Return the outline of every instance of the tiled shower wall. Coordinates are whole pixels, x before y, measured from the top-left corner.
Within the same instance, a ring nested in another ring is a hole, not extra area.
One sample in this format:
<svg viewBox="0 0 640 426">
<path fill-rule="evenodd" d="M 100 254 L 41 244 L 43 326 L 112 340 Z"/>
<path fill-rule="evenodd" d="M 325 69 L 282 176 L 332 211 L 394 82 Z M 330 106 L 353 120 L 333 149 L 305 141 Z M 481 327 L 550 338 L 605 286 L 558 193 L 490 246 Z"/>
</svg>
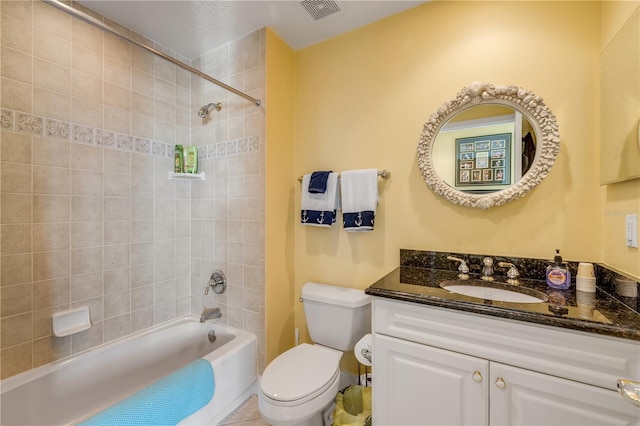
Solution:
<svg viewBox="0 0 640 426">
<path fill-rule="evenodd" d="M 1 101 L 0 262 L 0 374 L 2 378 L 63 358 L 192 311 L 199 314 L 200 293 L 190 294 L 198 279 L 190 280 L 191 269 L 198 265 L 198 245 L 209 228 L 198 227 L 204 202 L 198 201 L 213 181 L 198 184 L 168 179 L 174 143 L 189 144 L 196 109 L 191 102 L 191 74 L 166 61 L 37 1 L 0 1 L 2 61 Z M 50 318 L 54 312 L 84 305 L 90 306 L 93 325 L 88 331 L 61 338 L 51 337 Z M 148 44 L 154 43 L 104 19 L 109 25 Z M 203 168 L 216 162 L 234 161 L 229 157 L 203 159 Z M 204 266 L 193 270 L 203 278 Z M 209 177 L 222 172 L 211 169 Z M 169 55 L 174 53 L 155 45 Z"/>
<path fill-rule="evenodd" d="M 194 111 L 211 102 L 220 102 L 224 105 L 220 112 L 214 111 L 202 121 L 194 112 L 192 124 L 192 143 L 199 146 L 201 170 L 205 172 L 206 180 L 192 184 L 192 237 L 191 241 L 192 307 L 194 313 L 200 313 L 203 307 L 220 306 L 223 313 L 222 321 L 232 326 L 257 334 L 259 341 L 259 368 L 263 370 L 265 359 L 264 208 L 265 204 L 264 185 L 264 111 L 250 102 L 199 78 L 193 78 L 192 83 L 192 104 Z M 261 29 L 192 61 L 193 66 L 258 99 L 264 99 L 265 75 L 265 30 Z M 203 293 L 210 276 L 215 269 L 223 270 L 228 280 L 228 290 L 218 296 L 211 291 L 205 298 Z"/>
</svg>

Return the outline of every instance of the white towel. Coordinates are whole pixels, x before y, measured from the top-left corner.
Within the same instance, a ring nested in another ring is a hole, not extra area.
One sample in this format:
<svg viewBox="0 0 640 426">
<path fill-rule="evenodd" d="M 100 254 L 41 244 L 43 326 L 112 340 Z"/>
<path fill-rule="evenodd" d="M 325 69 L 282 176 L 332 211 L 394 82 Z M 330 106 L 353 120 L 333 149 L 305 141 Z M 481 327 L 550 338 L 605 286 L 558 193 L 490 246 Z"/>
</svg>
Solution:
<svg viewBox="0 0 640 426">
<path fill-rule="evenodd" d="M 339 207 L 339 198 L 338 175 L 335 173 L 330 173 L 327 182 L 327 189 L 325 193 L 309 193 L 308 188 L 311 174 L 307 174 L 303 176 L 301 196 L 301 223 L 304 225 L 329 227 L 336 221 L 336 212 Z"/>
<path fill-rule="evenodd" d="M 363 169 L 359 170 L 346 171 L 341 174 L 341 185 L 343 217 L 344 229 L 349 232 L 368 231 L 372 231 L 374 226 L 375 214 L 378 201 L 378 183 L 377 181 L 378 173 L 377 169 Z"/>
</svg>

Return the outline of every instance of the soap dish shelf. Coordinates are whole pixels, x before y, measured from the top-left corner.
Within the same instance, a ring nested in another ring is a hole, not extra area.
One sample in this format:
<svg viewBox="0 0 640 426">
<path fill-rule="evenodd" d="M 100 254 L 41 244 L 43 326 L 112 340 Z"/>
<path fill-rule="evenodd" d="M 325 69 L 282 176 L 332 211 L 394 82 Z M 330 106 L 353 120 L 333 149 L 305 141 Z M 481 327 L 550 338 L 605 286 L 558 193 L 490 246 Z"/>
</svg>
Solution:
<svg viewBox="0 0 640 426">
<path fill-rule="evenodd" d="M 89 329 L 91 325 L 89 306 L 83 306 L 78 308 L 59 312 L 52 314 L 52 331 L 54 336 L 58 337 L 62 337 L 77 333 Z"/>
<path fill-rule="evenodd" d="M 181 173 L 169 172 L 169 179 L 180 180 L 205 180 L 205 174 L 204 172 L 198 173 Z"/>
</svg>

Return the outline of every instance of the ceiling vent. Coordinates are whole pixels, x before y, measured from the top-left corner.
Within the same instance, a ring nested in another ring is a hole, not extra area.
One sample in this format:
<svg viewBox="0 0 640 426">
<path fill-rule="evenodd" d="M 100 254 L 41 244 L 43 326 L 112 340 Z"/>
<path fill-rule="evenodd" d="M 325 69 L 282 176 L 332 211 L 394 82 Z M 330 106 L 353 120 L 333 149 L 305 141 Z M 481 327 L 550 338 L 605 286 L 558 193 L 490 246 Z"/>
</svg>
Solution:
<svg viewBox="0 0 640 426">
<path fill-rule="evenodd" d="M 328 16 L 338 13 L 343 12 L 340 8 L 337 3 L 331 0 L 305 0 L 300 3 L 305 9 L 314 21 L 317 21 Z"/>
</svg>

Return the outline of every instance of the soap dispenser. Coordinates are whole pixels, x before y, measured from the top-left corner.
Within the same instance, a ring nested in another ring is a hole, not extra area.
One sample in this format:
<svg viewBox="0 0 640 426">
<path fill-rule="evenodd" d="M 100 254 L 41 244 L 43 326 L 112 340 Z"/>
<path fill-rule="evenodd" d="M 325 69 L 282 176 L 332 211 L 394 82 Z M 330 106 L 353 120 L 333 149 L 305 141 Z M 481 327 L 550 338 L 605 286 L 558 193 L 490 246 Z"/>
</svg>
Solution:
<svg viewBox="0 0 640 426">
<path fill-rule="evenodd" d="M 548 285 L 553 288 L 560 289 L 568 289 L 571 283 L 570 272 L 567 266 L 560 255 L 559 249 L 556 249 L 556 253 L 554 257 L 553 263 L 549 265 L 546 269 L 546 281 Z"/>
</svg>

